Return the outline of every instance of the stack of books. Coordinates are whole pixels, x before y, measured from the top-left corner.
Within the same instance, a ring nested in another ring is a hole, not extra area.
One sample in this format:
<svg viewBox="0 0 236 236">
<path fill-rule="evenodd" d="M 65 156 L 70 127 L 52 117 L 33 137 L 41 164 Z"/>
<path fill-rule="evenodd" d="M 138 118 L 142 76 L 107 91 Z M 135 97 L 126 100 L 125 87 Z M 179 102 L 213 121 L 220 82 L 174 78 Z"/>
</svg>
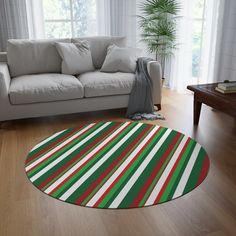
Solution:
<svg viewBox="0 0 236 236">
<path fill-rule="evenodd" d="M 236 93 L 236 82 L 229 82 L 225 83 L 218 83 L 217 87 L 214 89 L 217 91 L 225 94 Z"/>
</svg>

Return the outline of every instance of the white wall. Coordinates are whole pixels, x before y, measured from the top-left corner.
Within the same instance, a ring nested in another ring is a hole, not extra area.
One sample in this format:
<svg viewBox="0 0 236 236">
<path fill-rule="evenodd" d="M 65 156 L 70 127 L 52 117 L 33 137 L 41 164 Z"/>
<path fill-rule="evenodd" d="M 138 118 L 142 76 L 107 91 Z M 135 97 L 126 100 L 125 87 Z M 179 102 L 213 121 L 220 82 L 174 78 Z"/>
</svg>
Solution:
<svg viewBox="0 0 236 236">
<path fill-rule="evenodd" d="M 218 73 L 216 73 L 216 81 L 222 81 L 228 79 L 226 80 L 236 81 L 236 0 L 225 0 L 225 4 L 222 29 L 221 30 L 221 36 L 222 34 L 219 53 Z"/>
</svg>

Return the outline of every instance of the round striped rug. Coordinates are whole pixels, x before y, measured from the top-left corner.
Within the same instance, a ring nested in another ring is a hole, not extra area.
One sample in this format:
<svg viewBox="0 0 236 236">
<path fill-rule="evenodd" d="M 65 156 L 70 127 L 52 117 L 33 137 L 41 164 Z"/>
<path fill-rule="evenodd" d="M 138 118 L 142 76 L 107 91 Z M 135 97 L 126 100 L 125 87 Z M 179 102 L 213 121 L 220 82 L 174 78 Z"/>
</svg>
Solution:
<svg viewBox="0 0 236 236">
<path fill-rule="evenodd" d="M 63 201 L 82 206 L 98 208 L 133 208 L 154 205 L 174 199 L 187 193 L 199 185 L 205 178 L 208 172 L 209 166 L 209 160 L 205 151 L 197 142 L 181 133 L 173 130 L 155 125 L 133 122 L 117 123 L 119 122 L 98 122 L 75 128 L 70 128 L 59 132 L 47 138 L 33 148 L 28 155 L 25 164 L 25 170 L 30 181 L 39 189 L 48 195 Z"/>
</svg>

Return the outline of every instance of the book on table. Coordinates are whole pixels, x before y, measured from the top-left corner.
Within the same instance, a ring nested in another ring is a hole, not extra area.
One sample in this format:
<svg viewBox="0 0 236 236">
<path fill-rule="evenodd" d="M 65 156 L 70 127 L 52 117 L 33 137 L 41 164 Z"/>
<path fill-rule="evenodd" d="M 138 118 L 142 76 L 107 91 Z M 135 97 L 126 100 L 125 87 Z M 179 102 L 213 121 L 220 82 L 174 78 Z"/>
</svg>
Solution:
<svg viewBox="0 0 236 236">
<path fill-rule="evenodd" d="M 236 93 L 236 88 L 233 90 L 225 90 L 218 87 L 216 87 L 215 90 L 221 93 L 225 94 L 229 94 Z"/>
<path fill-rule="evenodd" d="M 218 83 L 217 87 L 222 90 L 227 91 L 232 91 L 236 90 L 236 82 L 234 81 L 232 82 L 222 83 Z"/>
</svg>

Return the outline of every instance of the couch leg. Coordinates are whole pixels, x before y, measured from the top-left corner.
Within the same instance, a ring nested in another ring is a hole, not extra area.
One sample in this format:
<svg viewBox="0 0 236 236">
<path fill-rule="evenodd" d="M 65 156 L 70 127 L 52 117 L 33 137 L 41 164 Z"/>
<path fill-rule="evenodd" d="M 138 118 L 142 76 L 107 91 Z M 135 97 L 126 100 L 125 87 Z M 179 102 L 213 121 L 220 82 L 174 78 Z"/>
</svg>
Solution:
<svg viewBox="0 0 236 236">
<path fill-rule="evenodd" d="M 4 122 L 2 121 L 0 121 L 0 129 L 4 127 L 3 126 Z"/>
<path fill-rule="evenodd" d="M 161 104 L 155 104 L 155 109 L 156 107 L 158 111 L 161 110 Z"/>
</svg>

